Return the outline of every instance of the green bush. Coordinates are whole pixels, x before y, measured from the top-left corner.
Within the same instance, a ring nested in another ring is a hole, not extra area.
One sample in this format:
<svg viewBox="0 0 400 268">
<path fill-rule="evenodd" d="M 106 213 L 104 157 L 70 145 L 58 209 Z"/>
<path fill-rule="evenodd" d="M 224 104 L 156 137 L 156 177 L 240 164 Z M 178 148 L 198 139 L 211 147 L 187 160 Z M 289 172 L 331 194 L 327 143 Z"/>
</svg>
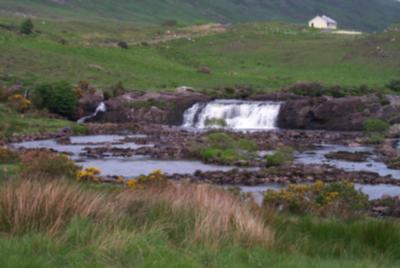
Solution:
<svg viewBox="0 0 400 268">
<path fill-rule="evenodd" d="M 294 151 L 292 148 L 288 147 L 282 147 L 272 154 L 266 156 L 266 163 L 267 167 L 281 166 L 290 162 L 293 160 L 293 155 Z"/>
<path fill-rule="evenodd" d="M 281 210 L 288 211 L 293 213 L 306 214 L 310 213 L 319 216 L 330 217 L 353 218 L 366 214 L 369 204 L 368 197 L 360 191 L 356 190 L 352 184 L 347 182 L 337 182 L 329 184 L 320 181 L 318 181 L 313 184 L 289 185 L 289 187 L 278 191 L 270 190 L 265 193 L 264 198 L 264 206 L 270 208 L 278 208 Z"/>
<path fill-rule="evenodd" d="M 85 135 L 90 134 L 90 131 L 86 125 L 80 124 L 75 124 L 71 127 L 72 129 L 73 134 L 78 135 Z"/>
<path fill-rule="evenodd" d="M 66 82 L 58 82 L 51 84 L 43 84 L 36 86 L 33 92 L 33 101 L 35 105 L 39 108 L 45 108 L 54 113 L 71 118 L 74 118 L 78 105 L 78 97 L 72 86 Z"/>
<path fill-rule="evenodd" d="M 400 80 L 393 80 L 389 82 L 386 86 L 386 87 L 392 91 L 399 93 L 400 93 Z"/>
<path fill-rule="evenodd" d="M 32 21 L 31 19 L 27 19 L 23 21 L 20 27 L 20 33 L 24 34 L 29 35 L 33 33 L 34 26 Z"/>
<path fill-rule="evenodd" d="M 363 124 L 363 128 L 365 133 L 369 136 L 370 141 L 374 143 L 378 143 L 382 141 L 384 138 L 390 127 L 390 124 L 380 119 L 377 119 L 371 118 L 366 120 Z"/>
<path fill-rule="evenodd" d="M 250 140 L 234 138 L 233 136 L 227 133 L 223 132 L 214 132 L 206 135 L 204 143 L 199 144 L 197 143 L 192 146 L 192 149 L 194 156 L 200 157 L 203 161 L 208 162 L 218 162 L 222 164 L 232 164 L 238 161 L 247 161 L 253 159 L 255 155 L 255 151 L 257 150 L 257 146 L 254 142 Z"/>
</svg>

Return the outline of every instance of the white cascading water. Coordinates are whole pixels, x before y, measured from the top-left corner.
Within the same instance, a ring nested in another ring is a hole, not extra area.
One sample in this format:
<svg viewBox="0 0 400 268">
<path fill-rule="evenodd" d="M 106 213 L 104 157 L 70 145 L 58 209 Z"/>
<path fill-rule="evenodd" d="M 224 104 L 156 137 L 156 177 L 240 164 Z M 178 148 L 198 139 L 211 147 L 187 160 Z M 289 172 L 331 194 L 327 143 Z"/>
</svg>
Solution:
<svg viewBox="0 0 400 268">
<path fill-rule="evenodd" d="M 242 130 L 269 130 L 276 129 L 276 125 L 282 102 L 254 101 L 221 100 L 218 100 L 203 104 L 198 103 L 193 106 L 184 113 L 184 118 L 183 127 L 192 127 L 202 129 L 210 127 L 206 122 L 213 119 L 220 120 L 224 122 L 228 128 Z"/>
<path fill-rule="evenodd" d="M 86 122 L 87 120 L 95 117 L 100 112 L 106 112 L 106 106 L 104 102 L 101 102 L 97 107 L 94 113 L 90 115 L 83 117 L 76 122 L 80 124 L 81 124 Z"/>
</svg>

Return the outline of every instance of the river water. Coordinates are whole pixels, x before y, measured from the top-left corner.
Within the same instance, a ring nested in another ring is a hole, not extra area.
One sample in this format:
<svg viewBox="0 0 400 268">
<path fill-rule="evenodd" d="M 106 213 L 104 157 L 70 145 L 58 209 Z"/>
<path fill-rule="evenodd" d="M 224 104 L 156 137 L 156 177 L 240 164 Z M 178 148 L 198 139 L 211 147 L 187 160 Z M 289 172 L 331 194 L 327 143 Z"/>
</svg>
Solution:
<svg viewBox="0 0 400 268">
<path fill-rule="evenodd" d="M 146 175 L 155 170 L 159 169 L 168 174 L 193 174 L 196 170 L 204 171 L 228 171 L 236 167 L 205 164 L 199 161 L 179 160 L 173 160 L 169 161 L 152 159 L 148 156 L 138 155 L 131 157 L 117 157 L 109 156 L 99 159 L 90 158 L 82 154 L 86 147 L 94 148 L 98 147 L 125 148 L 136 149 L 145 146 L 154 146 L 150 144 L 146 145 L 137 144 L 131 141 L 125 142 L 125 138 L 143 138 L 143 135 L 95 135 L 93 136 L 74 136 L 70 138 L 71 144 L 60 144 L 53 140 L 31 141 L 16 143 L 10 145 L 16 148 L 45 148 L 68 154 L 75 162 L 84 167 L 96 167 L 102 170 L 102 175 L 118 175 L 127 178 L 134 178 L 140 175 Z M 329 153 L 341 151 L 354 152 L 368 152 L 373 153 L 373 147 L 364 146 L 350 147 L 339 145 L 326 144 L 317 146 L 316 149 L 296 154 L 296 162 L 300 164 L 328 164 L 338 168 L 350 171 L 366 171 L 377 172 L 382 176 L 391 175 L 393 178 L 400 179 L 400 171 L 387 168 L 385 164 L 379 161 L 377 157 L 372 154 L 365 162 L 351 162 L 342 160 L 328 159 L 324 156 Z M 387 185 L 356 185 L 357 188 L 368 194 L 370 198 L 378 198 L 385 194 L 393 196 L 400 195 L 400 187 Z M 253 187 L 241 186 L 243 191 L 253 193 L 256 198 L 260 199 L 263 192 L 269 189 L 279 189 L 285 185 L 269 184 Z"/>
</svg>

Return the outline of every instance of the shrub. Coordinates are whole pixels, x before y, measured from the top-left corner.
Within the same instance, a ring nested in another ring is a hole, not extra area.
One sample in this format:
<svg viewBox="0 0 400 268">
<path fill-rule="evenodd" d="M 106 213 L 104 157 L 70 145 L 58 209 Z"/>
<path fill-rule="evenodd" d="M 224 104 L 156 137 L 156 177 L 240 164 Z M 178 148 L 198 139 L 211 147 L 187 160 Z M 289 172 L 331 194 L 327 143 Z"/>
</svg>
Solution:
<svg viewBox="0 0 400 268">
<path fill-rule="evenodd" d="M 352 184 L 347 182 L 337 182 L 329 184 L 326 184 L 321 181 L 318 181 L 310 185 L 291 185 L 286 189 L 282 189 L 278 192 L 271 190 L 267 191 L 264 196 L 264 206 L 278 208 L 295 213 L 310 213 L 318 216 L 351 218 L 360 216 L 366 213 L 369 206 L 368 197 L 361 192 L 356 190 Z"/>
<path fill-rule="evenodd" d="M 98 183 L 102 181 L 101 177 L 99 176 L 101 172 L 101 170 L 97 168 L 91 167 L 87 168 L 84 168 L 86 169 L 79 171 L 76 177 L 77 181 L 82 182 L 93 182 Z"/>
<path fill-rule="evenodd" d="M 390 128 L 390 124 L 380 119 L 377 119 L 371 118 L 364 121 L 363 126 L 364 131 L 369 137 L 371 142 L 376 143 L 378 143 L 383 140 L 386 134 Z"/>
<path fill-rule="evenodd" d="M 124 87 L 122 82 L 119 82 L 111 88 L 112 95 L 113 97 L 117 97 L 122 95 L 126 93 L 126 89 Z"/>
<path fill-rule="evenodd" d="M 6 147 L 0 147 L 0 164 L 13 164 L 17 162 L 18 162 L 19 158 L 18 154 L 12 151 Z"/>
<path fill-rule="evenodd" d="M 130 48 L 129 47 L 127 42 L 123 41 L 119 41 L 117 44 L 119 48 L 126 49 Z"/>
<path fill-rule="evenodd" d="M 325 89 L 323 85 L 319 83 L 315 82 L 298 82 L 288 87 L 286 90 L 287 91 L 294 94 L 304 96 L 313 96 L 315 97 L 324 95 L 325 91 Z"/>
<path fill-rule="evenodd" d="M 91 89 L 90 86 L 89 82 L 85 80 L 80 80 L 77 85 L 73 89 L 77 97 L 81 97 L 87 92 Z M 94 91 L 96 90 L 94 89 L 93 89 Z"/>
<path fill-rule="evenodd" d="M 8 99 L 8 103 L 12 108 L 21 113 L 27 111 L 31 106 L 31 101 L 27 99 L 23 96 L 19 94 L 17 94 L 10 96 Z"/>
<path fill-rule="evenodd" d="M 385 86 L 389 89 L 395 92 L 400 93 L 400 80 L 393 80 L 391 81 Z"/>
<path fill-rule="evenodd" d="M 73 124 L 71 128 L 72 128 L 72 133 L 75 135 L 86 135 L 90 134 L 90 130 L 89 129 L 86 125 L 80 124 Z"/>
<path fill-rule="evenodd" d="M 191 149 L 194 155 L 201 158 L 204 162 L 218 162 L 222 164 L 233 164 L 239 161 L 246 161 L 254 158 L 257 145 L 253 141 L 244 139 L 238 139 L 226 133 L 222 132 L 213 132 L 215 133 L 210 133 L 205 136 L 205 143 L 199 144 L 194 144 Z"/>
<path fill-rule="evenodd" d="M 266 156 L 266 164 L 268 167 L 279 166 L 286 164 L 293 161 L 293 156 L 294 150 L 290 147 L 282 147 L 272 154 Z"/>
<path fill-rule="evenodd" d="M 65 155 L 59 154 L 44 150 L 32 150 L 24 153 L 21 157 L 22 171 L 23 169 L 22 176 L 23 178 L 31 180 L 50 180 L 66 178 L 69 179 L 74 179 L 79 169 L 72 160 L 71 160 Z"/>
<path fill-rule="evenodd" d="M 78 106 L 78 96 L 74 89 L 66 82 L 57 82 L 59 83 L 47 84 L 42 84 L 38 86 L 34 89 L 34 94 L 33 99 L 36 106 L 40 108 L 47 108 L 51 112 L 59 114 L 68 117 L 73 118 L 75 114 L 76 110 Z"/>
<path fill-rule="evenodd" d="M 33 33 L 34 26 L 32 21 L 29 17 L 29 19 L 24 20 L 21 25 L 20 28 L 20 33 L 24 34 L 29 35 Z"/>
<path fill-rule="evenodd" d="M 129 188 L 136 189 L 142 189 L 146 187 L 165 187 L 168 183 L 168 179 L 166 175 L 160 170 L 156 170 L 154 171 L 148 175 L 142 175 L 137 178 L 127 180 L 127 185 Z"/>
</svg>

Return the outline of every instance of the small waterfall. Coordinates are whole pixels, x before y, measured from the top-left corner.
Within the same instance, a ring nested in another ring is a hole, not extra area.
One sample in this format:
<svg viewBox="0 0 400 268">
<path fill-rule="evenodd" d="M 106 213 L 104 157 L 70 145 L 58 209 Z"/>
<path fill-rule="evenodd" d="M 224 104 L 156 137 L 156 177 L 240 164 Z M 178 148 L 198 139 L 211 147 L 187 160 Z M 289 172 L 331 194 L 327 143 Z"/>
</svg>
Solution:
<svg viewBox="0 0 400 268">
<path fill-rule="evenodd" d="M 219 100 L 215 100 L 206 104 L 200 104 L 198 103 L 194 105 L 184 113 L 184 120 L 183 127 L 192 127 L 202 129 L 210 127 L 218 127 L 218 125 L 234 129 L 243 130 L 247 129 L 262 130 L 269 130 L 276 129 L 276 124 L 282 103 L 278 102 L 256 101 Z M 207 125 L 212 121 L 216 122 L 216 124 Z"/>
<path fill-rule="evenodd" d="M 95 117 L 100 112 L 106 112 L 106 106 L 104 102 L 101 102 L 98 106 L 93 114 L 83 117 L 77 121 L 77 123 L 82 124 L 86 122 L 88 120 Z"/>
<path fill-rule="evenodd" d="M 29 98 L 30 92 L 30 88 L 27 88 L 24 92 L 24 98 L 27 99 Z"/>
</svg>

